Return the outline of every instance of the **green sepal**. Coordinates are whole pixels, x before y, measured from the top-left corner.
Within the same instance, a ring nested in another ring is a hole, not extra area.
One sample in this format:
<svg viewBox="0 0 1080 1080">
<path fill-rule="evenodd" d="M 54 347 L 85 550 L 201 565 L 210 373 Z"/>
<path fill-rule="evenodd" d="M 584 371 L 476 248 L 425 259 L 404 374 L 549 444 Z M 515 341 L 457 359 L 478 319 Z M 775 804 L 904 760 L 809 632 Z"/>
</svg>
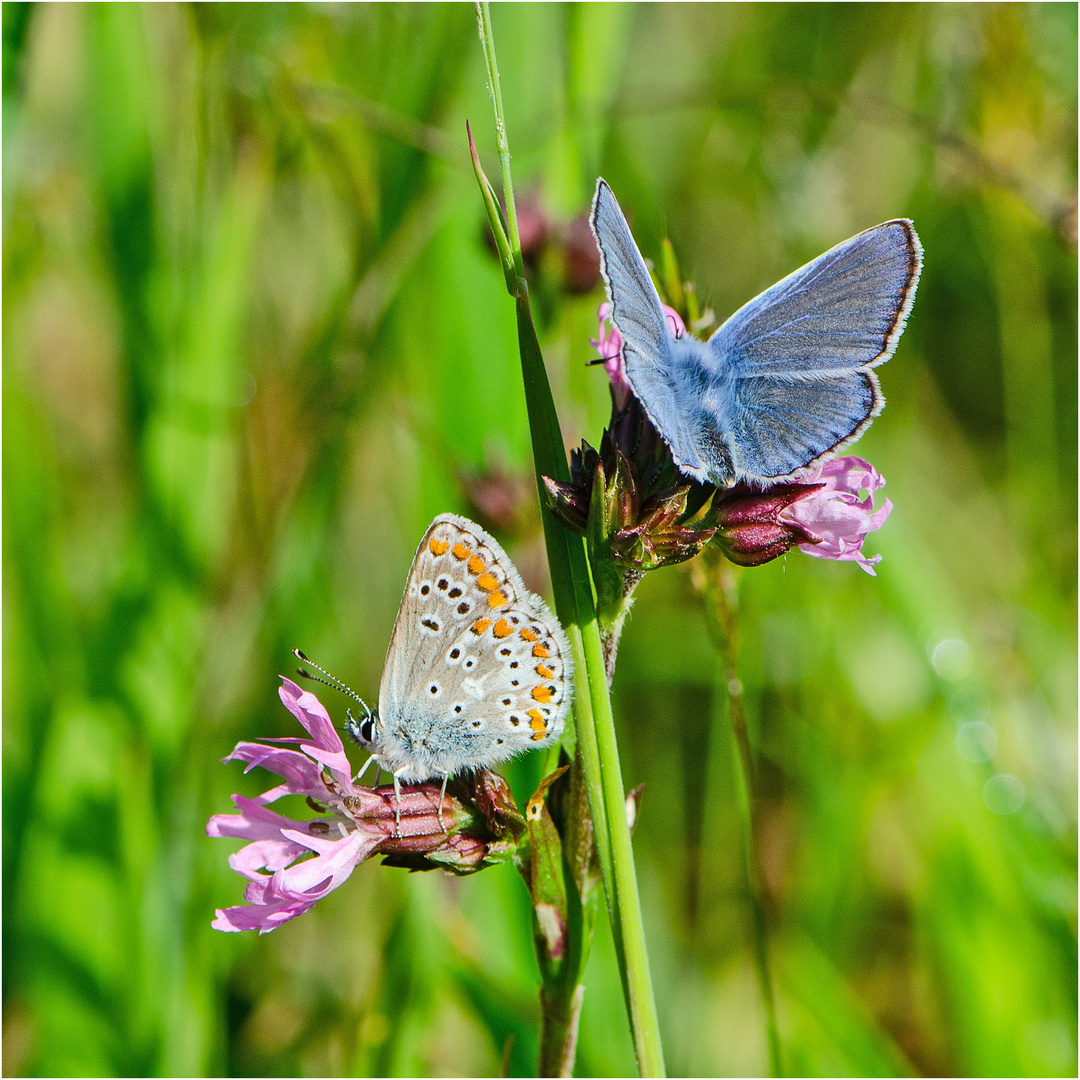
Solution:
<svg viewBox="0 0 1080 1080">
<path fill-rule="evenodd" d="M 518 276 L 516 271 L 507 228 L 496 194 L 481 165 L 478 152 L 472 136 L 470 124 L 466 121 L 467 135 L 474 172 L 482 194 L 490 228 L 494 238 L 508 291 L 513 296 L 517 295 Z"/>
<path fill-rule="evenodd" d="M 542 780 L 526 807 L 527 834 L 518 847 L 515 862 L 528 887 L 533 909 L 533 931 L 537 956 L 544 984 L 554 986 L 560 982 L 569 948 L 567 890 L 561 838 L 546 805 L 545 798 L 551 785 L 566 773 L 570 766 L 563 766 Z"/>
</svg>

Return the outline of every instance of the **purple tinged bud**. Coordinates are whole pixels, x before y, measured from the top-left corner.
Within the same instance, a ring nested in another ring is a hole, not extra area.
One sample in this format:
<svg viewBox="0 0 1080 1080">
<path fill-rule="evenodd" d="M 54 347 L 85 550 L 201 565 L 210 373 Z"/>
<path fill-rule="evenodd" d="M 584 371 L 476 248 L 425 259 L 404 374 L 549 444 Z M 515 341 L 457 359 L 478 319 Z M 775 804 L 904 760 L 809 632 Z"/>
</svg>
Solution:
<svg viewBox="0 0 1080 1080">
<path fill-rule="evenodd" d="M 570 221 L 566 229 L 564 247 L 565 268 L 564 273 L 564 282 L 567 292 L 577 295 L 591 292 L 600 280 L 600 255 L 588 221 L 588 214 L 583 212 Z"/>
<path fill-rule="evenodd" d="M 715 501 L 719 526 L 714 540 L 730 561 L 742 566 L 757 566 L 773 560 L 786 552 L 798 541 L 812 542 L 810 535 L 796 525 L 782 522 L 780 515 L 790 504 L 810 497 L 817 488 L 784 483 L 761 492 L 743 487 L 733 488 Z"/>
<path fill-rule="evenodd" d="M 540 199 L 535 193 L 526 192 L 523 196 L 519 196 L 516 203 L 520 246 L 524 260 L 528 263 L 535 263 L 548 240 L 552 229 L 552 223 L 544 208 Z"/>
<path fill-rule="evenodd" d="M 553 512 L 570 529 L 580 534 L 586 532 L 591 491 L 578 485 L 562 483 L 544 475 L 543 480 Z"/>
</svg>

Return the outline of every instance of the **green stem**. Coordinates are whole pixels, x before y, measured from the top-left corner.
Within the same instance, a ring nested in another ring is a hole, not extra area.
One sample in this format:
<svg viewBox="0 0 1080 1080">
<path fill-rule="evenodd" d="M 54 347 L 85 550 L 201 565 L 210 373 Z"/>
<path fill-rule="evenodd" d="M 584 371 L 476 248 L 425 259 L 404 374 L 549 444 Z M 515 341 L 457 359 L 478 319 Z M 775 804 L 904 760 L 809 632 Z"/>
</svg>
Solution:
<svg viewBox="0 0 1080 1080">
<path fill-rule="evenodd" d="M 496 125 L 496 139 L 502 178 L 510 243 L 518 279 L 524 284 L 524 265 L 521 251 L 511 173 L 510 154 L 501 93 L 501 83 L 498 70 L 488 2 L 476 3 L 479 26 L 479 32 L 489 76 L 489 91 L 491 95 Z"/>
<path fill-rule="evenodd" d="M 548 994 L 545 988 L 541 987 L 541 1032 L 539 1062 L 539 1075 L 543 1077 L 572 1077 L 576 1052 L 577 1038 L 584 995 L 584 985 L 579 983 L 569 996 Z"/>
<path fill-rule="evenodd" d="M 621 939 L 622 972 L 640 1076 L 665 1076 L 657 1013 L 653 992 L 630 833 L 626 815 L 626 802 L 606 673 L 604 650 L 597 622 L 593 618 L 583 637 L 600 767 L 601 801 L 605 803 L 619 924 L 613 929 Z"/>
<path fill-rule="evenodd" d="M 557 612 L 567 631 L 575 661 L 577 691 L 574 707 L 578 744 L 594 824 L 598 856 L 640 1074 L 644 1076 L 664 1076 L 664 1066 L 657 1014 L 652 988 L 630 834 L 626 818 L 625 797 L 612 714 L 603 648 L 583 539 L 566 531 L 546 509 L 543 518 Z M 543 492 L 541 476 L 568 472 L 564 456 L 548 470 L 536 438 L 542 402 L 551 396 L 532 325 L 526 290 L 518 299 L 519 337 L 527 385 L 534 389 L 527 397 L 537 467 L 538 489 Z M 556 571 L 559 566 L 569 566 L 566 576 Z"/>
<path fill-rule="evenodd" d="M 768 946 L 768 935 L 762 887 L 753 831 L 752 808 L 752 763 L 744 716 L 740 689 L 738 693 L 729 692 L 728 697 L 740 832 L 740 843 L 752 917 L 755 964 L 765 1011 L 771 1075 L 778 1077 L 783 1075 Z"/>
<path fill-rule="evenodd" d="M 657 1015 L 652 989 L 632 849 L 599 626 L 597 622 L 593 581 L 583 539 L 562 528 L 547 509 L 542 476 L 569 481 L 569 471 L 559 423 L 534 327 L 523 268 L 511 177 L 510 156 L 488 3 L 477 2 L 479 31 L 488 71 L 503 181 L 507 231 L 516 278 L 511 291 L 516 301 L 519 343 L 536 472 L 556 610 L 568 634 L 575 662 L 577 691 L 574 710 L 578 745 L 593 822 L 604 890 L 623 982 L 640 1075 L 665 1075 Z"/>
<path fill-rule="evenodd" d="M 768 934 L 763 885 L 753 830 L 753 797 L 754 775 L 752 754 L 748 736 L 741 684 L 737 676 L 738 667 L 737 570 L 710 548 L 703 556 L 707 621 L 713 642 L 722 659 L 719 675 L 720 691 L 727 700 L 742 861 L 751 919 L 754 959 L 765 1015 L 771 1076 L 781 1077 L 783 1071 L 768 943 Z"/>
</svg>

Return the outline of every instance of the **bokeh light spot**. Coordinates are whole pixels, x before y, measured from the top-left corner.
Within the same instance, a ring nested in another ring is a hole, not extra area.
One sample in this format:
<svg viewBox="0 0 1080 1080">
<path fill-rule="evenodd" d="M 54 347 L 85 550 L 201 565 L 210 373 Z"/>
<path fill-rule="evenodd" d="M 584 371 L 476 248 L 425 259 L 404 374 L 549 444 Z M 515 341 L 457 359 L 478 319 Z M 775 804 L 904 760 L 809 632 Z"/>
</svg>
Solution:
<svg viewBox="0 0 1080 1080">
<path fill-rule="evenodd" d="M 998 774 L 988 779 L 983 789 L 983 800 L 988 809 L 1001 816 L 1006 816 L 1017 812 L 1024 803 L 1025 794 L 1023 785 L 1019 779 L 1009 774 Z"/>
<path fill-rule="evenodd" d="M 997 733 L 989 724 L 979 721 L 972 721 L 962 725 L 956 733 L 956 748 L 961 757 L 970 762 L 980 763 L 990 760 L 996 751 L 998 743 Z"/>
<path fill-rule="evenodd" d="M 957 681 L 968 675 L 971 669 L 971 649 L 961 637 L 941 635 L 931 639 L 930 650 L 931 664 L 938 675 L 951 681 Z"/>
</svg>

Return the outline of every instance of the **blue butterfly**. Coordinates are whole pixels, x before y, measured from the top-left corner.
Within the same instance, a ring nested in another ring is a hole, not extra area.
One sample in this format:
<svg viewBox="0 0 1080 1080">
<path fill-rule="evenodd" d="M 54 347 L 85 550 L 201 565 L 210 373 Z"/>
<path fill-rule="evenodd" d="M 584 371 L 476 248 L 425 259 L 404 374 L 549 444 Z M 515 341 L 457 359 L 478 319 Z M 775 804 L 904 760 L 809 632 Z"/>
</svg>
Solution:
<svg viewBox="0 0 1080 1080">
<path fill-rule="evenodd" d="M 698 480 L 726 488 L 742 482 L 758 488 L 781 481 L 834 454 L 862 435 L 885 402 L 873 368 L 892 357 L 913 302 L 922 262 L 922 248 L 910 220 L 888 221 L 850 238 L 783 279 L 740 308 L 705 343 L 690 336 L 676 337 L 622 212 L 606 181 L 599 179 L 589 222 L 597 241 L 614 324 L 622 336 L 626 379 L 681 470 Z"/>
</svg>

